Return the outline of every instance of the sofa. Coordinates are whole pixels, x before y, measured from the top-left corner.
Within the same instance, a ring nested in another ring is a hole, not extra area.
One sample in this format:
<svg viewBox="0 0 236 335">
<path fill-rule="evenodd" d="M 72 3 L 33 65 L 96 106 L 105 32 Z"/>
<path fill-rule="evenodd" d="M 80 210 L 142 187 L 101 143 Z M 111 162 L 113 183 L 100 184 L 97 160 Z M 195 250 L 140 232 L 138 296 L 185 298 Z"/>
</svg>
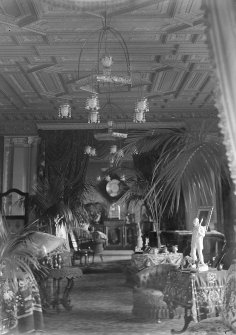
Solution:
<svg viewBox="0 0 236 335">
<path fill-rule="evenodd" d="M 163 292 L 167 279 L 169 271 L 175 270 L 177 266 L 173 264 L 167 263 L 163 263 L 165 264 L 160 264 L 146 268 L 138 272 L 133 275 L 133 308 L 132 312 L 134 316 L 141 319 L 157 321 L 157 322 L 163 319 L 170 319 L 169 311 L 166 304 L 163 300 Z M 180 310 L 176 310 L 176 314 L 180 313 Z"/>
</svg>

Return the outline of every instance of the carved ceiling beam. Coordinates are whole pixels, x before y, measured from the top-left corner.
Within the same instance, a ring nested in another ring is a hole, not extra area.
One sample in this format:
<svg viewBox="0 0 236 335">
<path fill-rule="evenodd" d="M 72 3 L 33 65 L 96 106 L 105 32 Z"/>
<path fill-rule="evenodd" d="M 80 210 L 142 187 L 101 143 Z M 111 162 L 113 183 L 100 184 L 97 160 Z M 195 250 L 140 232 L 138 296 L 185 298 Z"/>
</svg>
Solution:
<svg viewBox="0 0 236 335">
<path fill-rule="evenodd" d="M 38 96 L 39 98 L 43 98 L 42 97 L 36 86 L 33 81 L 33 80 L 30 79 L 29 75 L 27 75 L 27 73 L 23 66 L 18 62 L 16 62 L 21 71 L 21 72 L 24 76 L 25 78 L 31 86 L 35 92 Z"/>
<path fill-rule="evenodd" d="M 135 2 L 131 1 L 127 1 L 126 6 L 122 7 L 121 9 L 110 11 L 107 12 L 108 17 L 112 17 L 128 13 L 156 4 L 157 4 L 157 1 L 155 0 L 136 0 Z M 159 0 L 158 3 L 163 2 L 163 0 Z"/>
<path fill-rule="evenodd" d="M 174 96 L 175 98 L 179 98 L 178 97 L 182 89 L 186 83 L 186 82 L 189 77 L 192 70 L 194 66 L 193 62 L 189 67 L 189 70 L 187 71 L 186 72 L 182 78 L 182 79 L 179 85 L 178 86 L 177 90 Z"/>
<path fill-rule="evenodd" d="M 5 97 L 18 109 L 22 108 L 28 105 L 26 103 L 22 98 L 8 82 L 3 75 L 0 74 L 0 89 L 4 94 Z"/>
</svg>

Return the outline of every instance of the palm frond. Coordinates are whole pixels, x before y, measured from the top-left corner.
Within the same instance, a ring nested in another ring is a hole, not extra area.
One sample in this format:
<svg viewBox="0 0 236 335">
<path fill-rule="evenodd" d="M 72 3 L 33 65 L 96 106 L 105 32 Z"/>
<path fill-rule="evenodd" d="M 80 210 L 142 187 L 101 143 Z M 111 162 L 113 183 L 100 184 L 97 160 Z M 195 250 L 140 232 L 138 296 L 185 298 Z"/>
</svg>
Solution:
<svg viewBox="0 0 236 335">
<path fill-rule="evenodd" d="M 168 140 L 164 147 L 162 141 L 156 144 L 156 148 L 160 147 L 160 155 L 154 169 L 151 187 L 147 196 L 154 199 L 158 198 L 163 210 L 171 203 L 170 209 L 173 213 L 174 208 L 178 209 L 182 192 L 187 203 L 193 203 L 200 196 L 201 201 L 206 202 L 213 193 L 215 189 L 215 183 L 221 183 L 221 176 L 227 174 L 227 165 L 224 153 L 224 148 L 219 138 L 215 136 L 211 136 L 203 133 L 190 133 L 186 132 L 181 134 L 169 134 Z"/>
<path fill-rule="evenodd" d="M 33 231 L 34 223 L 28 227 L 25 228 L 21 235 L 13 234 L 9 230 L 5 220 L 1 215 L 0 218 L 0 269 L 3 274 L 7 277 L 9 281 L 13 286 L 16 285 L 17 278 L 22 275 L 27 274 L 32 278 L 34 278 L 33 271 L 41 269 L 36 253 L 33 252 L 34 247 L 32 243 L 32 249 L 29 249 L 27 242 L 31 242 L 31 237 L 35 230 Z"/>
<path fill-rule="evenodd" d="M 200 198 L 203 203 L 212 196 L 216 185 L 221 186 L 222 179 L 229 180 L 229 172 L 224 148 L 221 137 L 217 134 L 210 132 L 205 123 L 197 130 L 187 129 L 151 130 L 131 133 L 126 141 L 126 145 L 123 149 L 125 153 L 131 155 L 147 153 L 156 159 L 153 167 L 150 166 L 152 177 L 145 198 L 146 201 L 153 210 L 158 209 L 160 217 L 167 208 L 171 212 L 178 209 L 182 196 L 186 204 L 192 204 L 197 202 Z"/>
</svg>

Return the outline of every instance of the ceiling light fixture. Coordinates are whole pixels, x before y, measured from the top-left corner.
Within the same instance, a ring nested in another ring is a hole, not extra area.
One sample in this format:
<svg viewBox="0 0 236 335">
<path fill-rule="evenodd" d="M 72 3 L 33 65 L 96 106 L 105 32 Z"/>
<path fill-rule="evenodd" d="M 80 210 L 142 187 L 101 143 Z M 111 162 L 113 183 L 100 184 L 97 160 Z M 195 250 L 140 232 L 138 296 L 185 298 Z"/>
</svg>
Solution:
<svg viewBox="0 0 236 335">
<path fill-rule="evenodd" d="M 148 111 L 149 113 L 149 104 L 148 100 L 143 94 L 143 88 L 141 84 L 142 80 L 141 75 L 140 73 L 140 84 L 139 93 L 138 91 L 139 96 L 136 102 L 135 106 L 134 117 L 133 121 L 136 123 L 145 123 L 146 121 L 145 115 Z"/>
<path fill-rule="evenodd" d="M 87 98 L 86 103 L 85 110 L 86 108 L 89 112 L 88 119 L 88 123 L 100 123 L 100 118 L 99 111 L 100 107 L 98 98 L 97 94 L 92 94 L 92 96 Z"/>
<path fill-rule="evenodd" d="M 71 118 L 71 108 L 69 104 L 67 103 L 60 105 L 58 109 L 58 117 L 61 118 Z"/>
<path fill-rule="evenodd" d="M 77 84 L 82 85 L 79 87 L 83 90 L 86 85 L 86 78 L 89 84 L 92 80 L 97 93 L 103 93 L 110 92 L 112 84 L 112 90 L 117 86 L 124 86 L 129 90 L 131 86 L 132 82 L 131 78 L 130 61 L 128 49 L 124 39 L 119 31 L 109 25 L 106 11 L 104 16 L 101 16 L 102 22 L 102 27 L 99 29 L 94 31 L 84 43 L 80 51 L 78 65 L 78 79 Z M 86 72 L 82 69 L 86 68 L 85 63 L 87 62 L 87 58 L 85 54 L 87 48 L 89 54 L 91 51 L 89 41 L 94 39 L 94 35 L 98 34 L 98 39 L 97 48 L 94 53 L 95 57 L 94 61 L 95 67 L 95 71 L 87 76 Z M 114 58 L 111 54 L 111 49 L 114 48 L 114 41 L 120 48 L 121 52 L 117 52 L 119 59 L 114 60 Z M 122 69 L 117 68 L 122 61 L 126 64 Z M 117 66 L 113 66 L 113 64 L 118 64 Z M 90 47 L 86 48 L 88 44 Z"/>
<path fill-rule="evenodd" d="M 135 110 L 133 122 L 136 123 L 144 123 L 146 122 L 145 111 L 140 111 L 136 109 Z"/>
</svg>

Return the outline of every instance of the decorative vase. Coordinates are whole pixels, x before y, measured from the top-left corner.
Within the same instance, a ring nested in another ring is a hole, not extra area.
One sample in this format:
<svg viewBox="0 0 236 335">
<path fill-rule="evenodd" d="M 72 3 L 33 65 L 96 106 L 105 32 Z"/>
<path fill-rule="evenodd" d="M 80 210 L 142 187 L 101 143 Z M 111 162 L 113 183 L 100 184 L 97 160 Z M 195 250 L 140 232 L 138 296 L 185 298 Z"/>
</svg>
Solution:
<svg viewBox="0 0 236 335">
<path fill-rule="evenodd" d="M 224 296 L 223 304 L 222 317 L 225 324 L 229 327 L 235 332 L 236 332 L 236 260 L 234 260 L 228 270 L 226 285 Z"/>
</svg>

